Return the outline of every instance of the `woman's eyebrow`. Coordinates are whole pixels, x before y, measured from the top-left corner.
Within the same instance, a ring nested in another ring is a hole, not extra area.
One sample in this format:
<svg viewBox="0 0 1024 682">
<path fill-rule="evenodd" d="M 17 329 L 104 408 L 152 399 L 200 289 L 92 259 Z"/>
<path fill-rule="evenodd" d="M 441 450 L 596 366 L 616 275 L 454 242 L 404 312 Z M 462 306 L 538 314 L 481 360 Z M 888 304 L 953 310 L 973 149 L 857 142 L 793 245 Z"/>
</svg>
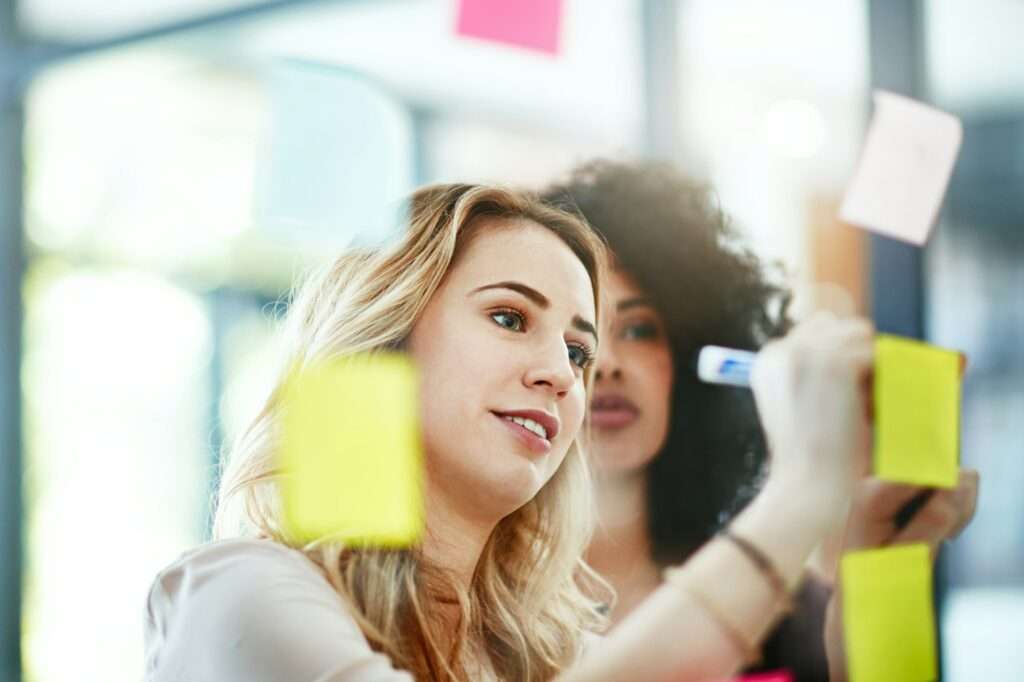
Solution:
<svg viewBox="0 0 1024 682">
<path fill-rule="evenodd" d="M 644 306 L 653 307 L 651 300 L 647 297 L 635 297 L 633 298 L 625 299 L 616 303 L 616 310 L 620 312 L 631 308 Z"/>
<path fill-rule="evenodd" d="M 471 291 L 468 295 L 472 295 L 485 290 L 500 288 L 508 289 L 519 293 L 533 302 L 543 309 L 547 309 L 550 305 L 550 301 L 542 294 L 538 291 L 522 283 L 513 281 L 504 281 L 479 287 Z"/>
<path fill-rule="evenodd" d="M 520 282 L 510 281 L 504 281 L 479 287 L 469 292 L 468 297 L 479 292 L 492 289 L 508 289 L 519 293 L 533 302 L 543 309 L 550 308 L 550 301 L 538 291 Z M 598 335 L 594 325 L 577 314 L 572 320 L 573 328 L 591 334 L 598 342 Z"/>
<path fill-rule="evenodd" d="M 596 344 L 598 341 L 598 337 L 596 329 L 593 324 L 577 315 L 572 320 L 573 326 L 575 329 L 591 334 L 594 338 Z"/>
</svg>

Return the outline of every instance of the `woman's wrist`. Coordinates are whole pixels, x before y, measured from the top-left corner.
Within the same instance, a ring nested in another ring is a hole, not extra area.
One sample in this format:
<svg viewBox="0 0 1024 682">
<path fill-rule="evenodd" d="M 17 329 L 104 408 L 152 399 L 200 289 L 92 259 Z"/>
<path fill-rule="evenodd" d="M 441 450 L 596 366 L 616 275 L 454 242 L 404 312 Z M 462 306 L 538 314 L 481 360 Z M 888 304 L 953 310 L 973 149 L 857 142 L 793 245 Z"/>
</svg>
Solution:
<svg viewBox="0 0 1024 682">
<path fill-rule="evenodd" d="M 811 491 L 806 484 L 799 484 L 794 480 L 770 479 L 760 493 L 742 513 L 735 518 L 731 524 L 733 530 L 755 545 L 771 559 L 791 587 L 798 581 L 808 556 L 840 519 L 842 513 L 835 510 L 835 501 L 829 501 Z"/>
<path fill-rule="evenodd" d="M 823 534 L 836 527 L 848 514 L 853 492 L 848 485 L 835 483 L 813 471 L 795 472 L 772 472 L 768 477 L 758 498 L 764 498 L 764 503 L 771 506 L 790 523 L 803 527 L 821 527 Z"/>
</svg>

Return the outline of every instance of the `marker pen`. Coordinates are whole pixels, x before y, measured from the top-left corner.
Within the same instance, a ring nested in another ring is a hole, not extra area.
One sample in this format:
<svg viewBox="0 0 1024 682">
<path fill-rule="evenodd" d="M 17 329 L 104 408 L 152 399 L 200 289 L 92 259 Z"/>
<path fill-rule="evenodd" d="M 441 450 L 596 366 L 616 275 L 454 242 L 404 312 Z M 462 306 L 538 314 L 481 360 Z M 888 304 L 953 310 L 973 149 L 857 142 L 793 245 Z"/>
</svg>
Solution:
<svg viewBox="0 0 1024 682">
<path fill-rule="evenodd" d="M 750 388 L 750 373 L 757 353 L 711 345 L 702 348 L 699 353 L 697 363 L 697 372 L 699 379 L 707 383 L 722 384 Z"/>
</svg>

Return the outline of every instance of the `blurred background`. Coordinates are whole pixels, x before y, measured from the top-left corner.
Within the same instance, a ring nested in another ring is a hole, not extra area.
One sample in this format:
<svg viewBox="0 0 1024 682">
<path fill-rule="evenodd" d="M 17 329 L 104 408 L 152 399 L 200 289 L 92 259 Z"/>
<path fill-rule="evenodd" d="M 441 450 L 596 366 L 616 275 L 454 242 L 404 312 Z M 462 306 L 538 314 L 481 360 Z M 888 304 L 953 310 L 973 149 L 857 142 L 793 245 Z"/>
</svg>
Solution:
<svg viewBox="0 0 1024 682">
<path fill-rule="evenodd" d="M 207 536 L 218 451 L 259 401 L 267 385 L 277 302 L 305 266 L 352 241 L 380 239 L 394 226 L 395 201 L 416 184 L 445 180 L 499 181 L 538 187 L 593 156 L 666 159 L 713 184 L 759 254 L 783 262 L 807 307 L 824 295 L 872 315 L 879 327 L 968 352 L 963 407 L 963 463 L 981 470 L 983 481 L 977 520 L 944 551 L 938 575 L 943 680 L 1017 680 L 1024 665 L 1024 169 L 1024 3 L 1017 0 L 565 0 L 554 52 L 458 36 L 456 0 L 247 1 L 243 0 L 21 0 L 0 6 L 0 680 L 139 680 L 144 596 L 156 571 Z M 908 94 L 962 117 L 966 136 L 943 215 L 926 249 L 910 247 L 840 224 L 836 211 L 857 159 L 875 87 Z"/>
</svg>

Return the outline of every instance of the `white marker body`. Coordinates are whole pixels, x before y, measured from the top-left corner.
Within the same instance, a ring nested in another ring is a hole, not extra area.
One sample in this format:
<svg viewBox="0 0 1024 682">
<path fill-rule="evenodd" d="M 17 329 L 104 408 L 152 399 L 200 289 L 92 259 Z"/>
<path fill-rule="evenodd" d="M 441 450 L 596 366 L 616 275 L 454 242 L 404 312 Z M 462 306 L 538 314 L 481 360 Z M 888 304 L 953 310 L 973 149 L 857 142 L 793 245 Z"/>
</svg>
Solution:
<svg viewBox="0 0 1024 682">
<path fill-rule="evenodd" d="M 697 368 L 698 377 L 706 383 L 721 384 L 743 387 L 750 387 L 750 373 L 756 357 L 756 353 L 717 346 L 706 346 L 701 349 L 698 357 Z"/>
</svg>

